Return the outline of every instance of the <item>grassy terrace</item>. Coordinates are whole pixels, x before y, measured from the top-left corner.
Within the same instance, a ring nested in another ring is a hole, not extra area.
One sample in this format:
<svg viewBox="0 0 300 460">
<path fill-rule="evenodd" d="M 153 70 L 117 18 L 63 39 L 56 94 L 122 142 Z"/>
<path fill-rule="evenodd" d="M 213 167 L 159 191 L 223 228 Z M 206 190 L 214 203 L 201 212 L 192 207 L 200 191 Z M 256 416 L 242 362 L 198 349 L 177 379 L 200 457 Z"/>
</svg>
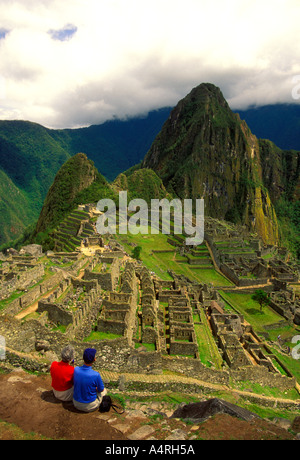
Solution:
<svg viewBox="0 0 300 460">
<path fill-rule="evenodd" d="M 227 301 L 227 305 L 233 307 L 234 310 L 244 316 L 245 320 L 252 325 L 256 332 L 266 332 L 263 326 L 268 326 L 279 322 L 283 320 L 283 318 L 273 310 L 269 307 L 265 307 L 261 311 L 259 303 L 251 299 L 251 294 L 238 292 L 225 292 L 221 290 L 219 292 L 224 300 Z"/>
<path fill-rule="evenodd" d="M 203 309 L 200 310 L 201 319 L 198 314 L 194 314 L 193 321 L 194 319 L 194 327 L 198 345 L 199 355 L 200 360 L 205 366 L 210 367 L 213 365 L 218 369 L 221 369 L 223 360 L 219 352 L 218 348 L 214 339 L 211 332 L 208 322 Z M 199 318 L 202 321 L 199 324 Z"/>
<path fill-rule="evenodd" d="M 25 293 L 30 291 L 47 280 L 53 276 L 53 273 L 50 268 L 51 267 L 57 265 L 50 261 L 44 256 L 38 260 L 38 263 L 44 263 L 45 270 L 44 274 L 39 281 L 26 288 L 26 291 L 21 290 L 17 290 L 11 293 L 11 295 L 5 299 L 0 300 L 0 311 L 6 308 L 11 302 L 25 294 Z M 64 264 L 65 267 L 69 264 Z M 44 262 L 47 260 L 47 263 Z"/>
<path fill-rule="evenodd" d="M 96 264 L 92 271 L 94 273 L 106 273 L 110 270 L 111 264 L 107 263 L 100 262 Z"/>
<path fill-rule="evenodd" d="M 291 350 L 296 345 L 290 342 L 293 336 L 300 335 L 300 328 L 289 324 L 285 322 L 283 317 L 278 314 L 270 307 L 266 306 L 261 310 L 258 303 L 251 299 L 251 294 L 236 292 L 225 292 L 221 290 L 219 292 L 225 302 L 226 311 L 233 310 L 244 316 L 245 320 L 253 327 L 254 331 L 267 337 L 267 340 L 275 344 L 267 346 L 271 351 L 286 367 L 300 384 L 300 370 L 299 361 L 294 359 L 292 356 L 282 353 L 277 343 L 277 337 L 280 335 L 285 347 L 289 346 Z M 271 358 L 273 363 L 284 376 L 285 372 L 275 360 Z"/>
<path fill-rule="evenodd" d="M 161 233 L 157 235 L 146 234 L 148 235 L 139 234 L 137 235 L 126 234 L 128 235 L 116 235 L 116 238 L 130 255 L 133 248 L 132 243 L 142 248 L 140 256 L 145 266 L 150 270 L 156 273 L 162 280 L 172 280 L 172 278 L 167 271 L 172 269 L 175 273 L 183 275 L 194 281 L 201 283 L 210 283 L 216 286 L 233 286 L 233 284 L 214 269 L 212 265 L 202 267 L 189 265 L 187 258 L 178 254 L 173 246 L 168 243 L 168 236 Z M 205 258 L 210 258 L 205 244 L 198 249 L 205 254 Z M 158 253 L 152 251 L 172 251 Z"/>
</svg>

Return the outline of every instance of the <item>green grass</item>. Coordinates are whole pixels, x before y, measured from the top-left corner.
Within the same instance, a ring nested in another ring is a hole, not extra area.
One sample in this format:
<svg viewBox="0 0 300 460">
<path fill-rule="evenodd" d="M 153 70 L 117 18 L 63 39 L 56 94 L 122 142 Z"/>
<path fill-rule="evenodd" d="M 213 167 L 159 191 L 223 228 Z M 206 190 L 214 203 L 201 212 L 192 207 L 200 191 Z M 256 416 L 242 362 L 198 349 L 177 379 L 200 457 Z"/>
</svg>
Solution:
<svg viewBox="0 0 300 460">
<path fill-rule="evenodd" d="M 39 434 L 32 432 L 26 432 L 13 423 L 10 423 L 0 420 L 0 439 L 5 440 L 13 440 L 34 441 L 47 440 L 51 440 L 51 439 Z"/>
<path fill-rule="evenodd" d="M 214 339 L 212 335 L 203 309 L 200 311 L 201 319 L 201 324 L 195 324 L 194 327 L 198 345 L 199 354 L 199 358 L 202 363 L 210 368 L 213 364 L 217 369 L 221 369 L 222 363 L 223 361 L 221 357 Z M 197 318 L 198 314 L 194 316 L 194 321 L 199 321 L 199 317 Z"/>
<path fill-rule="evenodd" d="M 213 268 L 209 269 L 201 269 L 191 268 L 192 272 L 195 274 L 196 278 L 200 283 L 204 283 L 208 284 L 210 283 L 214 286 L 233 286 L 233 283 L 232 283 L 224 277 Z"/>
<path fill-rule="evenodd" d="M 283 319 L 282 317 L 269 307 L 265 306 L 261 312 L 259 304 L 251 299 L 251 294 L 239 293 L 232 293 L 221 291 L 218 292 L 228 301 L 227 308 L 231 305 L 234 306 L 235 311 L 243 315 L 245 319 L 253 328 L 258 334 L 267 332 L 270 340 L 276 342 L 278 334 L 280 334 L 282 338 L 287 340 L 284 346 L 290 346 L 291 350 L 295 344 L 292 344 L 288 339 L 300 334 L 297 328 L 292 325 L 277 326 L 272 329 L 266 329 L 263 327 L 272 324 L 280 323 Z M 296 360 L 291 356 L 282 353 L 275 347 L 270 346 L 271 350 L 281 363 L 285 365 L 290 372 L 296 379 L 299 384 L 300 382 L 300 371 L 299 360 Z M 283 375 L 285 373 L 274 359 L 273 363 L 279 370 Z"/>
<path fill-rule="evenodd" d="M 129 234 L 125 235 L 116 235 L 116 239 L 120 242 L 128 253 L 131 254 L 133 249 L 132 242 L 142 248 L 140 257 L 145 266 L 150 270 L 156 273 L 162 280 L 173 280 L 167 270 L 173 270 L 176 274 L 180 274 L 186 276 L 192 281 L 196 281 L 200 283 L 210 283 L 216 286 L 232 286 L 232 283 L 220 274 L 213 268 L 204 268 L 198 269 L 187 263 L 187 258 L 179 255 L 173 246 L 168 243 L 169 235 L 159 234 L 157 235 L 148 234 L 144 235 L 140 234 L 134 235 Z M 168 251 L 172 250 L 174 252 L 168 253 L 154 253 L 153 250 L 158 251 Z M 201 247 L 201 251 L 207 248 Z"/>
<path fill-rule="evenodd" d="M 261 311 L 259 303 L 251 299 L 251 294 L 238 292 L 235 293 L 231 292 L 225 292 L 221 290 L 219 292 L 226 301 L 228 301 L 228 304 L 233 306 L 236 311 L 242 315 L 243 315 L 246 321 L 251 324 L 256 332 L 266 332 L 264 327 L 272 324 L 277 323 L 283 320 L 283 318 L 273 310 L 269 307 L 265 306 Z"/>
<path fill-rule="evenodd" d="M 111 333 L 107 333 L 99 331 L 93 331 L 89 336 L 84 339 L 84 342 L 96 341 L 107 340 L 111 340 L 116 339 L 122 337 L 121 335 Z"/>
<path fill-rule="evenodd" d="M 234 388 L 240 390 L 245 391 L 249 391 L 259 395 L 275 398 L 295 400 L 299 399 L 299 394 L 295 388 L 292 388 L 288 390 L 284 391 L 278 388 L 270 387 L 263 385 L 263 386 L 259 383 L 248 381 L 242 381 L 234 383 Z"/>
<path fill-rule="evenodd" d="M 269 346 L 274 354 L 286 367 L 296 379 L 298 383 L 299 385 L 300 383 L 300 361 L 293 358 L 292 356 L 281 353 L 277 348 Z M 295 344 L 291 345 L 295 347 Z M 299 393 L 298 395 L 298 400 L 299 398 Z"/>
<path fill-rule="evenodd" d="M 0 301 L 0 312 L 3 308 L 4 309 L 12 302 L 16 299 L 22 296 L 25 293 L 22 291 L 14 291 L 9 297 Z"/>
<path fill-rule="evenodd" d="M 145 343 L 135 343 L 135 348 L 138 349 L 140 347 L 144 347 L 148 350 L 146 351 L 151 351 L 151 352 L 156 350 L 155 344 L 151 343 L 153 344 Z"/>
</svg>

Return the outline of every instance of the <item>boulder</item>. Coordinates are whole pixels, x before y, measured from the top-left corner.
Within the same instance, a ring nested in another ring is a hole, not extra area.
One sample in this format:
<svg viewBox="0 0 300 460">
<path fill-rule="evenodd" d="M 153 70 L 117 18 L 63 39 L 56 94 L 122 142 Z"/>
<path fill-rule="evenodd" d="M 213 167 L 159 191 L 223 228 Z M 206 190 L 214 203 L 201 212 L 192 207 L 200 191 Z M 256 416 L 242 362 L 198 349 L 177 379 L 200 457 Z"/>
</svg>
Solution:
<svg viewBox="0 0 300 460">
<path fill-rule="evenodd" d="M 216 398 L 205 401 L 197 403 L 193 403 L 179 407 L 173 414 L 170 418 L 178 418 L 187 419 L 199 422 L 203 421 L 212 416 L 219 413 L 225 413 L 243 420 L 248 421 L 254 418 L 259 418 L 257 415 L 245 409 L 235 405 L 223 400 Z"/>
</svg>

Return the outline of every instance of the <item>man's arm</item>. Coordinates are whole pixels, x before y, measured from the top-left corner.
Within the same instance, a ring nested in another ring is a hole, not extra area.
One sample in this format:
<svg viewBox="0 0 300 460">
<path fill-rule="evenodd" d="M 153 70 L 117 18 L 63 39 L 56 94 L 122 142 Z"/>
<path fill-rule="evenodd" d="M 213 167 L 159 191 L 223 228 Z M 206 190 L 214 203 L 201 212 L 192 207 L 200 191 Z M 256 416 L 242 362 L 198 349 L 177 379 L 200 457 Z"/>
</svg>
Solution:
<svg viewBox="0 0 300 460">
<path fill-rule="evenodd" d="M 96 384 L 97 388 L 97 392 L 100 393 L 102 393 L 104 391 L 105 387 L 101 377 L 99 373 L 98 374 Z"/>
</svg>

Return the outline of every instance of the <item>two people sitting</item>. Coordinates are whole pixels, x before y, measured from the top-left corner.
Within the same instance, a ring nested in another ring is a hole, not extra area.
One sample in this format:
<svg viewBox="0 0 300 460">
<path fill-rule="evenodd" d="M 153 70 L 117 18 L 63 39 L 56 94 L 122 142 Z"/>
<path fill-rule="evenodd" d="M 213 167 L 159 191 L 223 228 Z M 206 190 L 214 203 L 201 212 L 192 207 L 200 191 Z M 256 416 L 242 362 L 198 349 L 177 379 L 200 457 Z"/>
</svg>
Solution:
<svg viewBox="0 0 300 460">
<path fill-rule="evenodd" d="M 61 351 L 61 362 L 54 361 L 51 365 L 50 372 L 52 379 L 52 386 L 53 392 L 56 398 L 62 401 L 73 401 L 74 406 L 79 410 L 85 412 L 91 412 L 97 410 L 101 404 L 102 398 L 107 392 L 99 372 L 91 369 L 96 359 L 96 350 L 92 348 L 88 348 L 84 350 L 83 357 L 84 364 L 82 366 L 74 367 L 74 349 L 69 344 Z"/>
</svg>

